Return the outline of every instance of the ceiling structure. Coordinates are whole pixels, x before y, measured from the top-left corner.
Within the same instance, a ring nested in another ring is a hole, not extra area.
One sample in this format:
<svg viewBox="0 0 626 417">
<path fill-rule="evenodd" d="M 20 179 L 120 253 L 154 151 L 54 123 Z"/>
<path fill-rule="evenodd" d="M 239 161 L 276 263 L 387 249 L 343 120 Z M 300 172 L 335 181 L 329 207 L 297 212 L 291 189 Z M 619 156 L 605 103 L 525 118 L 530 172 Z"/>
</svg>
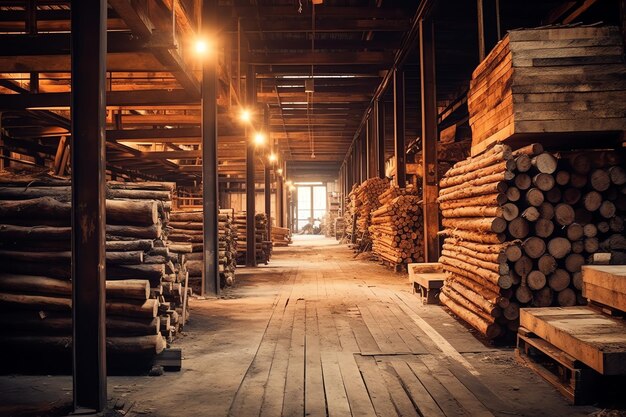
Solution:
<svg viewBox="0 0 626 417">
<path fill-rule="evenodd" d="M 408 42 L 420 2 L 371 0 L 327 0 L 314 8 L 308 0 L 241 0 L 219 1 L 219 27 L 212 58 L 198 56 L 194 49 L 199 33 L 201 0 L 109 0 L 107 74 L 107 165 L 111 174 L 120 177 L 171 180 L 188 185 L 201 181 L 200 123 L 200 82 L 202 59 L 218 59 L 218 148 L 220 180 L 239 183 L 245 176 L 246 145 L 252 133 L 269 123 L 269 143 L 257 153 L 266 164 L 270 148 L 287 164 L 290 180 L 333 180 L 353 141 L 364 134 L 364 118 L 376 96 L 386 108 L 386 155 L 393 153 L 393 100 L 391 88 L 380 88 L 400 52 L 405 54 L 406 112 L 407 143 L 421 134 L 418 41 Z M 5 160 L 21 155 L 14 165 L 42 164 L 47 159 L 61 165 L 67 158 L 70 110 L 70 2 L 61 0 L 7 0 L 0 2 L 0 122 Z M 450 0 L 433 8 L 435 27 L 437 96 L 440 128 L 467 123 L 465 96 L 472 70 L 478 62 L 476 1 Z M 498 25 L 501 35 L 509 28 L 564 22 L 569 18 L 603 19 L 619 9 L 618 1 L 589 1 L 535 0 L 528 2 L 500 2 Z M 247 66 L 255 66 L 257 100 L 252 128 L 246 129 L 237 116 L 245 104 Z M 313 93 L 304 87 L 313 79 Z"/>
</svg>

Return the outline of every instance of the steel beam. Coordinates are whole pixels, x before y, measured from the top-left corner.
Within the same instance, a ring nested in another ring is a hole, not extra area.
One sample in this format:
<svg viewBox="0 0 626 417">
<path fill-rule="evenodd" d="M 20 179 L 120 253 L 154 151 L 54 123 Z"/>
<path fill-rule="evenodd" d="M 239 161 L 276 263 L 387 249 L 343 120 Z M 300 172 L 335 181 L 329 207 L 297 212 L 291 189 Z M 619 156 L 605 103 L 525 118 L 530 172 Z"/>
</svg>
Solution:
<svg viewBox="0 0 626 417">
<path fill-rule="evenodd" d="M 105 214 L 105 124 L 106 38 L 107 0 L 73 0 L 71 4 L 72 55 L 71 60 L 71 107 L 72 203 L 73 353 L 73 404 L 75 410 L 88 409 L 100 412 L 105 408 L 107 399 L 105 327 Z"/>
<path fill-rule="evenodd" d="M 438 136 L 436 90 L 435 63 L 435 48 L 434 29 L 432 20 L 420 20 L 420 49 L 422 129 L 422 154 L 424 171 L 423 180 L 423 203 L 425 258 L 425 262 L 437 262 L 439 255 L 439 241 L 438 237 L 439 225 L 439 218 L 437 200 L 438 191 L 437 158 L 437 144 Z"/>
<path fill-rule="evenodd" d="M 203 266 L 201 291 L 203 295 L 219 296 L 220 292 L 218 228 L 218 207 L 219 203 L 218 176 L 217 133 L 218 129 L 217 104 L 218 79 L 217 74 L 217 57 L 206 56 L 202 64 L 202 82 L 201 86 L 202 102 L 202 123 L 201 127 L 202 139 L 202 175 L 203 217 Z M 209 37 L 211 29 L 215 26 L 215 20 L 217 0 L 204 0 L 202 4 L 202 30 L 205 36 Z"/>
</svg>

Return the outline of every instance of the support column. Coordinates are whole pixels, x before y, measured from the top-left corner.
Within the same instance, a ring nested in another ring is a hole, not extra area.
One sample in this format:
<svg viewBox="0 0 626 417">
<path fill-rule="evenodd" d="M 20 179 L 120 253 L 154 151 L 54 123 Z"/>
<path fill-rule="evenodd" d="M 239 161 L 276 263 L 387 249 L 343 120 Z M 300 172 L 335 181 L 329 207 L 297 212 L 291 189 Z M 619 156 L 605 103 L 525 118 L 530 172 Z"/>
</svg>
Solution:
<svg viewBox="0 0 626 417">
<path fill-rule="evenodd" d="M 203 265 L 201 289 L 202 295 L 218 296 L 220 292 L 218 226 L 218 188 L 217 125 L 217 56 L 205 57 L 202 65 L 202 84 L 201 88 L 202 98 L 202 178 L 203 212 Z M 208 38 L 212 37 L 210 31 L 214 24 L 216 12 L 216 0 L 204 0 L 202 4 L 202 35 Z"/>
<path fill-rule="evenodd" d="M 386 177 L 385 166 L 385 116 L 385 105 L 384 101 L 376 100 L 374 104 L 376 109 L 377 119 L 377 138 L 378 142 L 377 151 L 377 159 L 378 175 L 381 179 Z"/>
<path fill-rule="evenodd" d="M 438 192 L 437 153 L 437 143 L 438 137 L 435 68 L 435 59 L 434 28 L 431 20 L 420 20 L 420 57 L 421 79 L 422 139 L 422 154 L 424 171 L 423 182 L 423 203 L 425 258 L 425 262 L 437 262 L 439 255 L 439 241 L 438 237 L 439 225 L 439 217 L 437 199 Z"/>
<path fill-rule="evenodd" d="M 247 148 L 246 161 L 246 227 L 247 231 L 246 236 L 246 266 L 251 267 L 256 266 L 255 223 L 255 146 L 253 140 L 249 137 L 245 138 Z M 246 100 L 248 108 L 253 113 L 256 106 L 256 95 L 255 70 L 253 65 L 249 64 L 248 67 L 246 80 L 247 100 Z M 251 132 L 248 131 L 248 137 Z"/>
<path fill-rule="evenodd" d="M 106 34 L 107 2 L 103 0 L 72 1 L 71 20 L 71 100 L 72 196 L 72 254 L 73 352 L 73 409 L 90 409 L 99 412 L 105 408 L 107 399 L 106 372 L 105 315 L 105 174 L 106 156 L 105 152 L 106 72 Z"/>
<path fill-rule="evenodd" d="M 364 141 L 365 140 L 366 165 L 365 170 L 366 175 L 366 179 L 369 179 L 371 175 L 371 145 L 373 142 L 371 139 L 371 132 L 372 134 L 371 123 L 372 117 L 371 116 L 367 119 L 365 128 L 366 128 Z"/>
<path fill-rule="evenodd" d="M 406 168 L 405 161 L 406 157 L 405 144 L 405 100 L 404 77 L 404 71 L 401 69 L 396 69 L 393 74 L 394 100 L 394 132 L 395 154 L 396 176 L 396 184 L 401 188 L 406 187 Z"/>
<path fill-rule="evenodd" d="M 488 53 L 490 52 L 500 39 L 499 3 L 499 0 L 477 0 L 477 18 L 478 36 L 479 62 L 483 61 Z"/>
<path fill-rule="evenodd" d="M 285 227 L 284 218 L 284 192 L 283 177 L 277 174 L 276 181 L 276 190 L 277 212 L 277 223 L 279 227 Z"/>
<path fill-rule="evenodd" d="M 361 178 L 361 182 L 362 182 L 368 179 L 367 170 L 367 165 L 368 163 L 367 158 L 368 154 L 367 145 L 367 132 L 363 131 L 359 140 L 360 148 L 360 152 L 359 157 L 360 155 Z"/>
<path fill-rule="evenodd" d="M 271 230 L 272 226 L 271 213 L 271 177 L 270 166 L 271 162 L 267 158 L 264 162 L 264 207 L 267 218 L 267 234 L 268 240 L 271 240 Z M 270 136 L 270 116 L 269 107 L 266 105 L 264 108 L 264 118 L 263 129 L 265 133 L 268 144 L 271 143 Z M 273 149 L 270 149 L 271 152 Z"/>
</svg>

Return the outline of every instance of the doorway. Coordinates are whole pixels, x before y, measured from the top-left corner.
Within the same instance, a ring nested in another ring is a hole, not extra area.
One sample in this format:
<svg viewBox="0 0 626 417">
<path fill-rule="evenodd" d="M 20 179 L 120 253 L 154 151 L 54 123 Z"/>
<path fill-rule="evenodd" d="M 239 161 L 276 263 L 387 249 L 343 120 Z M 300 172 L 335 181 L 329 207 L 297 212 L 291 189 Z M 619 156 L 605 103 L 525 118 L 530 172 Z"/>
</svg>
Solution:
<svg viewBox="0 0 626 417">
<path fill-rule="evenodd" d="M 296 228 L 297 228 L 296 232 L 300 232 L 308 224 L 319 225 L 326 212 L 326 208 L 327 198 L 325 185 L 297 185 L 297 198 L 296 203 L 297 209 Z"/>
</svg>

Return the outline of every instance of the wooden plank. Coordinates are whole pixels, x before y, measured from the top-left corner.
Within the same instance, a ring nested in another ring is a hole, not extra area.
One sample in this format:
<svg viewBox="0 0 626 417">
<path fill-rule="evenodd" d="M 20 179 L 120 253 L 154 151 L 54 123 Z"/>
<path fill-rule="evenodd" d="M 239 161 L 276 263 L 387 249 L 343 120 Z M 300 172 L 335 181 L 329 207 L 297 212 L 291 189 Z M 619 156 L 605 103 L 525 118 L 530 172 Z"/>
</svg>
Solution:
<svg viewBox="0 0 626 417">
<path fill-rule="evenodd" d="M 375 417 L 376 415 L 373 405 L 369 396 L 364 382 L 355 360 L 354 355 L 350 353 L 338 353 L 338 358 L 345 389 L 348 397 L 351 411 L 353 416 L 366 417 Z"/>
<path fill-rule="evenodd" d="M 337 328 L 327 303 L 323 302 L 318 302 L 316 305 L 318 319 L 318 323 L 320 335 L 320 347 L 322 351 L 330 350 L 333 351 L 337 351 L 341 350 L 341 343 L 339 337 Z"/>
<path fill-rule="evenodd" d="M 370 399 L 373 406 L 378 417 L 390 417 L 399 416 L 395 407 L 380 370 L 376 363 L 376 360 L 372 357 L 357 356 L 355 359 L 358 365 L 362 377 L 365 382 Z"/>
<path fill-rule="evenodd" d="M 380 348 L 374 337 L 370 332 L 368 327 L 363 320 L 362 317 L 354 317 L 349 319 L 349 323 L 357 343 L 360 352 L 382 352 L 382 345 Z"/>
<path fill-rule="evenodd" d="M 622 265 L 589 265 L 582 267 L 583 289 L 583 295 L 591 300 L 616 308 L 626 312 L 626 266 Z"/>
<path fill-rule="evenodd" d="M 412 401 L 417 407 L 421 415 L 426 416 L 444 417 L 445 415 L 426 389 L 404 361 L 392 361 L 391 364 L 402 381 L 405 388 L 411 396 Z"/>
<path fill-rule="evenodd" d="M 397 375 L 389 363 L 384 362 L 377 365 L 383 377 L 383 380 L 388 390 L 394 405 L 399 415 L 403 417 L 415 417 L 420 416 L 416 410 L 414 405 L 402 386 Z"/>
<path fill-rule="evenodd" d="M 296 303 L 296 311 L 293 325 L 288 367 L 286 379 L 282 415 L 286 417 L 301 417 L 304 413 L 304 388 L 305 378 L 304 374 L 305 364 L 305 301 L 303 300 L 291 301 Z"/>
<path fill-rule="evenodd" d="M 366 320 L 373 320 L 382 334 L 383 340 L 382 344 L 387 346 L 389 353 L 408 353 L 412 351 L 403 340 L 396 331 L 394 324 L 395 320 L 390 321 L 387 317 L 392 314 L 387 307 L 378 305 L 380 303 L 370 303 L 367 307 L 360 306 L 362 313 L 365 308 L 369 310 L 367 315 L 368 319 Z M 378 339 L 378 345 L 381 346 L 381 341 Z"/>
<path fill-rule="evenodd" d="M 343 381 L 336 352 L 322 352 L 321 358 L 324 382 L 324 387 L 326 398 L 326 404 L 328 408 L 328 417 L 348 417 L 352 416 L 348 399 L 344 386 L 344 381 Z"/>
<path fill-rule="evenodd" d="M 320 338 L 317 313 L 315 305 L 315 301 L 307 301 L 305 309 L 306 318 L 305 323 L 306 334 L 305 339 L 305 415 L 314 417 L 316 416 L 325 417 L 326 411 L 324 392 L 324 384 L 322 374 L 322 368 L 320 352 Z"/>
<path fill-rule="evenodd" d="M 493 417 L 493 415 L 485 405 L 479 400 L 462 384 L 459 381 L 447 368 L 441 366 L 441 362 L 434 358 L 429 356 L 424 356 L 420 358 L 422 361 L 430 370 L 435 378 L 437 378 L 456 399 L 470 415 L 485 417 Z"/>
<path fill-rule="evenodd" d="M 411 352 L 415 354 L 420 354 L 427 353 L 427 351 L 424 347 L 416 338 L 412 333 L 405 328 L 405 324 L 397 318 L 392 309 L 394 306 L 397 310 L 397 306 L 395 305 L 378 305 L 374 307 L 377 311 L 377 315 L 380 317 L 379 322 L 382 322 L 383 327 L 389 329 L 388 332 L 394 332 L 396 338 L 399 338 L 404 346 Z M 402 352 L 406 350 L 401 350 L 397 352 Z"/>
<path fill-rule="evenodd" d="M 520 310 L 520 326 L 524 327 L 542 339 L 569 354 L 600 373 L 606 375 L 617 375 L 626 373 L 626 323 L 603 315 L 587 307 L 575 307 L 565 308 L 556 307 L 531 309 L 525 308 Z"/>
<path fill-rule="evenodd" d="M 429 369 L 419 360 L 406 361 L 408 365 L 444 413 L 448 417 L 465 417 L 469 415 L 458 402 L 452 394 L 434 377 Z"/>
</svg>

